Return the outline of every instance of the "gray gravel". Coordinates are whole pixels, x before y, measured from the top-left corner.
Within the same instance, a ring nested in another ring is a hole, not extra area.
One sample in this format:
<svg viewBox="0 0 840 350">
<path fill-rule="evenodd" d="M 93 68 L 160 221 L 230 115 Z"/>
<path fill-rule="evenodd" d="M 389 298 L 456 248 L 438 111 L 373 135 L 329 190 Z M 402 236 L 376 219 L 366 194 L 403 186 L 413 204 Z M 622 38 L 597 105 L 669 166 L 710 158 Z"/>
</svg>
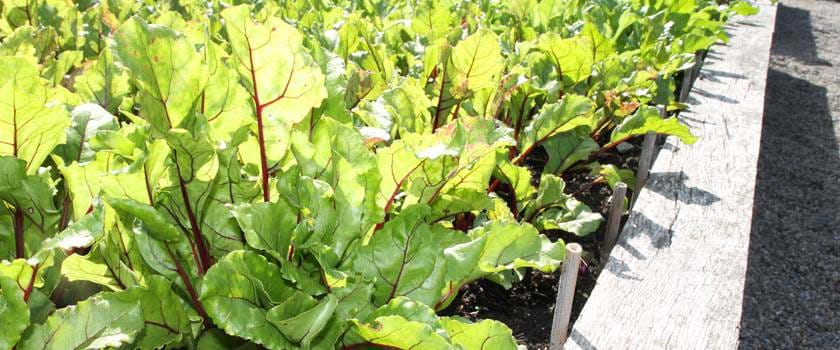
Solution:
<svg viewBox="0 0 840 350">
<path fill-rule="evenodd" d="M 741 329 L 741 349 L 840 349 L 840 150 L 837 145 L 840 138 L 840 2 L 791 0 L 782 2 L 779 6 L 768 77 L 764 119 Z"/>
</svg>

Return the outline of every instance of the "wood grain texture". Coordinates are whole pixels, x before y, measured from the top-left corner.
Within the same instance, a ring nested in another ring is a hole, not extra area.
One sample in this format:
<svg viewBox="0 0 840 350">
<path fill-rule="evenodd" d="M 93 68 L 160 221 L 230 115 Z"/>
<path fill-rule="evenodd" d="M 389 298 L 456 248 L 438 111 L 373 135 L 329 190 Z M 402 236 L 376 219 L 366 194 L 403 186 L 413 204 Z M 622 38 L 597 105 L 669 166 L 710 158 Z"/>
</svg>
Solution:
<svg viewBox="0 0 840 350">
<path fill-rule="evenodd" d="M 655 161 L 648 180 L 609 260 L 571 333 L 565 349 L 732 349 L 737 348 L 750 232 L 769 52 L 775 23 L 776 7 L 762 4 L 759 15 L 740 19 L 728 30 L 732 37 L 729 45 L 718 45 L 712 48 L 689 97 L 690 111 L 679 116 L 700 138 L 694 145 L 686 146 L 670 137 Z"/>
<path fill-rule="evenodd" d="M 551 331 L 549 350 L 562 350 L 567 339 L 573 301 L 575 292 L 577 277 L 580 266 L 582 247 L 577 243 L 571 243 L 566 246 L 566 255 L 563 262 L 560 280 L 558 282 L 558 292 L 556 296 L 555 306 Z"/>
</svg>

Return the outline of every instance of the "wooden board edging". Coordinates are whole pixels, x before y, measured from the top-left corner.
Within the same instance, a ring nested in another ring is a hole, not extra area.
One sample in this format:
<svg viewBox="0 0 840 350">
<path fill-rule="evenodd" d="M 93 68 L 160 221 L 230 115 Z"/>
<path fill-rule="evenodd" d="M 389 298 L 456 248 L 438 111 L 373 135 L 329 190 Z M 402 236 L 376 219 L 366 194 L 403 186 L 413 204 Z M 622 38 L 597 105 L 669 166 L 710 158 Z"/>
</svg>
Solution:
<svg viewBox="0 0 840 350">
<path fill-rule="evenodd" d="M 727 31 L 732 35 L 729 44 L 713 46 L 689 96 L 690 111 L 679 116 L 700 139 L 688 147 L 671 137 L 663 147 L 650 172 L 649 178 L 619 239 L 565 345 L 565 349 L 737 349 L 748 251 L 769 56 L 776 15 L 776 7 L 762 2 L 759 15 L 738 19 Z"/>
</svg>

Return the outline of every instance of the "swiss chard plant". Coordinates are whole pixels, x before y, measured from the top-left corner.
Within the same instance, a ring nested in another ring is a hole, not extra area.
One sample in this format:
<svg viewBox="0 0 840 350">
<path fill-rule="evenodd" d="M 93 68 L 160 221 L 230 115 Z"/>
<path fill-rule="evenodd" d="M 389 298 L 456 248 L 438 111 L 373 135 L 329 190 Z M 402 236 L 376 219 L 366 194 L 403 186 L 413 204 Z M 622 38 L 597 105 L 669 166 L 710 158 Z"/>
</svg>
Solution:
<svg viewBox="0 0 840 350">
<path fill-rule="evenodd" d="M 645 132 L 673 135 L 690 144 L 696 139 L 678 119 L 662 116 L 655 105 L 681 109 L 672 95 L 683 70 L 693 67 L 695 52 L 726 38 L 723 25 L 734 14 L 751 14 L 755 9 L 743 1 L 724 6 L 708 0 L 468 1 L 242 1 L 233 6 L 220 1 L 113 1 L 13 0 L 0 3 L 0 205 L 0 349 L 184 348 L 353 349 L 516 349 L 512 331 L 502 322 L 439 316 L 465 286 L 483 278 L 507 287 L 520 280 L 525 269 L 553 273 L 563 260 L 564 242 L 545 235 L 557 231 L 583 236 L 598 230 L 603 218 L 566 189 L 565 178 L 581 171 L 608 185 L 632 181 L 632 172 L 601 157 Z"/>
</svg>

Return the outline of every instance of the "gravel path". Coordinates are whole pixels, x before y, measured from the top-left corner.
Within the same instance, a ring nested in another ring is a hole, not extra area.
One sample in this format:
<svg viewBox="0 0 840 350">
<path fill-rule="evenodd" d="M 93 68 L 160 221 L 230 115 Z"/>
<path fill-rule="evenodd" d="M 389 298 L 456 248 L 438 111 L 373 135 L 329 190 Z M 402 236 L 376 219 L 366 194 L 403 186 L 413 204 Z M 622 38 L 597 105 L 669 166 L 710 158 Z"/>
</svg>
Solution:
<svg viewBox="0 0 840 350">
<path fill-rule="evenodd" d="M 824 1 L 783 0 L 779 6 L 768 77 L 764 119 L 741 329 L 741 349 L 840 349 L 840 150 L 837 145 L 840 138 L 840 2 Z"/>
</svg>

